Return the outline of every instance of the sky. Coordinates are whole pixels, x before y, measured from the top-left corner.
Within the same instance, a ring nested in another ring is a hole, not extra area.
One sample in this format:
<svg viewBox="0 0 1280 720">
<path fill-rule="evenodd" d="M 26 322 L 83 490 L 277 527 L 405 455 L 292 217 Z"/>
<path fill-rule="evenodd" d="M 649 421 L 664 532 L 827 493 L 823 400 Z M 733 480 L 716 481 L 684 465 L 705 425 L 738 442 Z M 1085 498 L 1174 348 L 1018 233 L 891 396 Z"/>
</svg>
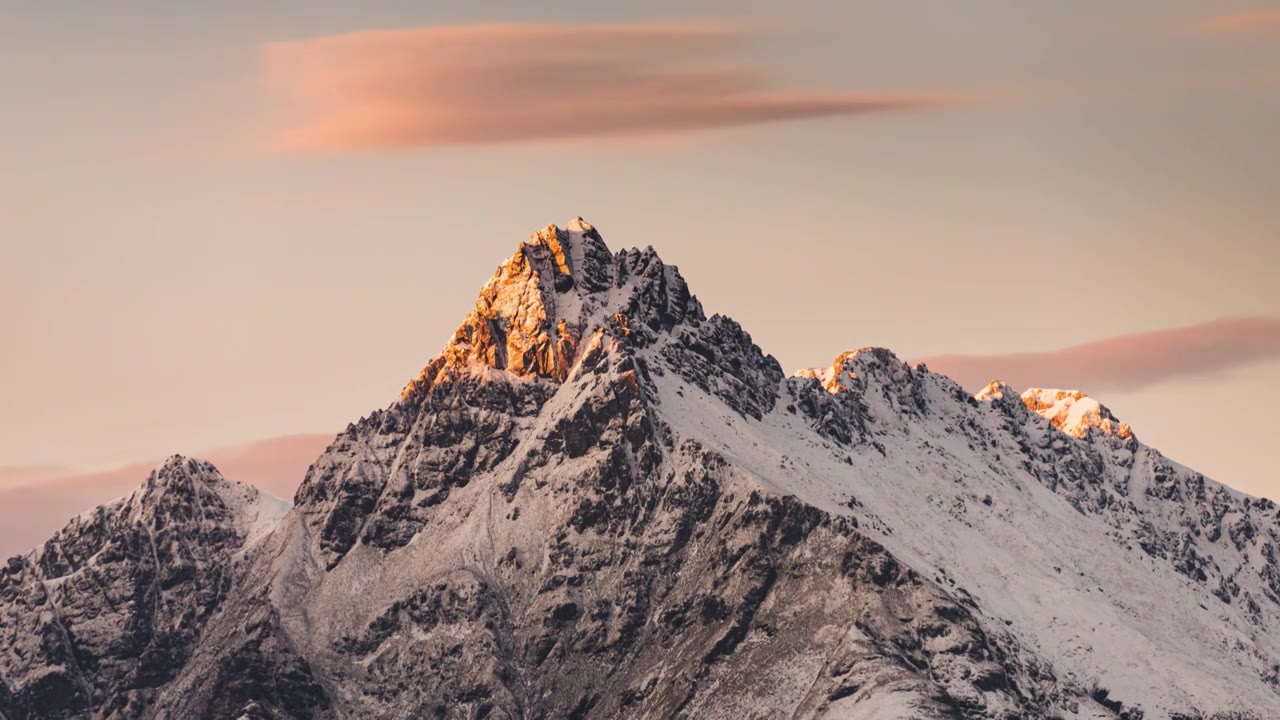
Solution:
<svg viewBox="0 0 1280 720">
<path fill-rule="evenodd" d="M 1028 385 L 1080 384 L 1164 453 L 1244 491 L 1280 499 L 1280 475 L 1267 458 L 1280 382 L 1280 3 L 1251 0 L 789 2 L 365 2 L 47 2 L 7 7 L 0 48 L 0 465 L 31 479 L 297 435 L 330 433 L 391 400 L 448 339 L 495 266 L 535 229 L 583 215 L 613 248 L 652 245 L 682 272 L 709 311 L 732 315 L 789 371 L 828 364 L 839 351 L 875 344 L 964 373 L 967 386 L 1006 370 Z"/>
</svg>

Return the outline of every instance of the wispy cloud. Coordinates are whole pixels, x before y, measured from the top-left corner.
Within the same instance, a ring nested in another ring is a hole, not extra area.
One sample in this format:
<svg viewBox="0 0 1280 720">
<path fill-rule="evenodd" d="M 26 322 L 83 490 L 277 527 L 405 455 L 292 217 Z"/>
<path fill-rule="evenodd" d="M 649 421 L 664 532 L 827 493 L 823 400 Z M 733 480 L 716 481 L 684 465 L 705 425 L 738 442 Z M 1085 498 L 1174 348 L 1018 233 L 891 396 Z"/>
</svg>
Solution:
<svg viewBox="0 0 1280 720">
<path fill-rule="evenodd" d="M 1280 9 L 1269 9 L 1246 12 L 1220 15 L 1204 19 L 1194 24 L 1192 29 L 1197 32 L 1208 34 L 1231 34 L 1254 33 L 1266 31 L 1280 32 Z"/>
<path fill-rule="evenodd" d="M 1114 337 L 1054 351 L 995 355 L 946 355 L 924 360 L 931 370 L 948 375 L 967 388 L 979 389 L 993 379 L 1000 379 L 1017 388 L 1040 387 L 1065 387 L 1081 389 L 1091 393 L 1133 390 L 1174 378 L 1201 376 L 1280 356 L 1280 317 L 1244 317 L 1222 319 L 1186 327 Z"/>
<path fill-rule="evenodd" d="M 0 466 L 0 492 L 17 487 L 29 485 L 66 475 L 71 472 L 66 468 L 53 465 L 31 465 L 29 466 Z"/>
<path fill-rule="evenodd" d="M 763 68 L 742 64 L 740 54 L 749 39 L 762 33 L 760 27 L 725 22 L 664 25 L 468 25 L 362 32 L 267 44 L 263 51 L 265 84 L 283 102 L 284 128 L 272 139 L 277 147 L 305 150 L 386 148 L 594 138 L 626 138 L 824 116 L 925 109 L 956 103 L 953 97 L 913 93 L 866 93 L 809 91 L 777 86 Z"/>
</svg>

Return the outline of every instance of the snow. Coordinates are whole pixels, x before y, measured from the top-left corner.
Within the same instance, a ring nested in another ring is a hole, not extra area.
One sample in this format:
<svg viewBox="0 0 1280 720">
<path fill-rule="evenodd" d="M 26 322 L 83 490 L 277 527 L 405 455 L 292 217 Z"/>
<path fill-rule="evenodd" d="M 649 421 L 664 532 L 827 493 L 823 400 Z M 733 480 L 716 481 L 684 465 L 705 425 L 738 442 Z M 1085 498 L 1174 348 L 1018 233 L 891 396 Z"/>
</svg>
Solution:
<svg viewBox="0 0 1280 720">
<path fill-rule="evenodd" d="M 1107 408 L 1094 399 L 1076 390 L 1032 388 L 1024 392 L 1021 396 L 1031 409 L 1039 414 L 1060 430 L 1074 437 L 1084 438 L 1091 428 L 1109 434 L 1117 434 L 1127 438 L 1129 433 L 1128 426 L 1116 420 Z"/>
<path fill-rule="evenodd" d="M 214 487 L 239 523 L 238 529 L 244 534 L 245 540 L 240 553 L 246 552 L 270 532 L 288 512 L 292 506 L 290 502 L 261 491 L 244 483 L 225 481 Z"/>
<path fill-rule="evenodd" d="M 829 512 L 855 515 L 865 529 L 882 528 L 872 536 L 911 566 L 956 590 L 972 593 L 994 627 L 1007 626 L 1083 688 L 1101 681 L 1114 699 L 1154 710 L 1257 708 L 1276 704 L 1280 699 L 1260 682 L 1256 665 L 1239 650 L 1257 644 L 1273 657 L 1280 656 L 1280 638 L 1257 632 L 1238 607 L 1225 605 L 1165 562 L 1111 540 L 1117 531 L 1098 516 L 1082 513 L 1007 458 L 1013 453 L 975 451 L 966 436 L 948 431 L 967 410 L 939 387 L 940 376 L 928 375 L 930 404 L 944 412 L 911 425 L 910 432 L 879 435 L 885 455 L 865 446 L 851 453 L 816 435 L 800 417 L 776 411 L 759 422 L 737 416 L 716 399 L 674 378 L 659 385 L 662 416 L 682 436 L 699 438 L 751 473 L 763 488 L 798 497 Z M 1066 411 L 1065 431 L 1097 426 L 1099 416 L 1110 417 L 1096 401 L 1068 396 L 1049 415 Z M 1004 436 L 998 411 L 985 404 L 973 413 L 991 437 Z M 895 413 L 880 392 L 864 394 L 875 419 L 888 422 Z M 811 371 L 800 376 L 820 378 L 830 391 L 831 371 Z M 852 513 L 844 504 L 852 495 L 862 504 Z M 1056 432 L 1042 425 L 1036 432 Z"/>
<path fill-rule="evenodd" d="M 1210 713 L 1276 707 L 1280 696 L 1262 677 L 1280 657 L 1280 610 L 1271 602 L 1251 617 L 1242 599 L 1225 603 L 1162 557 L 1138 547 L 1134 528 L 1148 529 L 1162 542 L 1175 545 L 1202 512 L 1220 509 L 1221 541 L 1206 540 L 1197 525 L 1195 547 L 1210 568 L 1260 598 L 1267 592 L 1256 568 L 1267 566 L 1260 543 L 1229 538 L 1236 522 L 1270 523 L 1249 531 L 1276 537 L 1277 523 L 1246 512 L 1250 498 L 1209 481 L 1142 445 L 1100 402 L 1073 390 L 1033 389 L 1021 394 L 995 381 L 972 400 L 947 378 L 904 365 L 882 348 L 844 352 L 828 367 L 802 371 L 780 383 L 778 403 L 759 420 L 746 417 L 674 372 L 662 350 L 677 338 L 660 334 L 655 344 L 636 351 L 653 372 L 654 414 L 674 433 L 673 448 L 688 439 L 727 458 L 735 482 L 778 495 L 791 495 L 826 512 L 855 518 L 859 529 L 912 569 L 972 608 L 989 636 L 1012 637 L 1034 660 L 1047 662 L 1065 690 L 1083 697 L 1096 688 L 1153 718 L 1197 708 Z M 286 633 L 305 657 L 322 658 L 333 649 L 324 643 L 365 626 L 385 608 L 448 575 L 494 576 L 507 549 L 544 549 L 548 518 L 564 513 L 563 496 L 522 491 L 513 504 L 498 489 L 545 447 L 545 438 L 608 389 L 609 377 L 579 371 L 588 351 L 622 352 L 620 343 L 599 330 L 638 293 L 635 279 L 589 294 L 579 284 L 558 293 L 537 275 L 515 279 L 493 309 L 503 318 L 527 318 L 531 302 L 547 303 L 545 320 L 567 322 L 582 332 L 572 366 L 536 416 L 515 420 L 516 449 L 497 466 L 455 489 L 411 542 L 390 552 L 357 542 L 335 567 L 327 568 L 308 506 L 291 511 L 289 503 L 217 477 L 200 486 L 220 494 L 245 539 L 247 587 L 267 587 Z M 865 411 L 868 439 L 844 447 L 818 433 L 810 416 L 789 410 L 788 394 L 810 381 Z M 919 717 L 920 697 L 893 688 L 876 688 L 832 702 L 829 718 Z M 1116 490 L 1114 513 L 1083 507 L 1056 483 L 1059 468 L 1100 465 L 1088 482 Z M 495 368 L 473 356 L 459 379 L 504 383 L 551 383 L 559 381 Z M 579 217 L 565 224 L 567 265 L 576 273 L 584 267 L 583 234 L 593 229 Z M 798 666 L 765 668 L 783 689 L 812 677 L 819 659 L 806 657 Z M 550 467 L 559 478 L 583 477 L 600 461 L 590 455 L 555 457 Z M 1204 497 L 1172 500 L 1158 498 L 1169 478 L 1203 489 Z M 1062 717 L 1100 718 L 1114 715 L 1088 700 L 1061 708 Z M 398 475 L 410 444 L 386 445 L 389 478 Z M 352 474 L 374 451 L 371 444 L 352 451 Z M 720 708 L 717 715 L 752 714 L 752 708 Z M 684 281 L 667 265 L 668 284 Z M 546 554 L 527 561 L 549 568 Z M 536 312 L 530 328 L 543 329 Z"/>
<path fill-rule="evenodd" d="M 999 381 L 992 381 L 988 386 L 976 394 L 974 398 L 982 402 L 988 402 L 1003 399 L 1007 396 L 1019 397 L 1018 393 L 1003 382 Z"/>
<path fill-rule="evenodd" d="M 586 221 L 580 216 L 576 216 L 566 224 L 564 228 L 568 231 L 580 234 L 590 230 L 594 229 L 592 225 Z M 579 267 L 577 264 L 575 267 Z"/>
<path fill-rule="evenodd" d="M 1157 477 L 1173 476 L 1190 484 L 1199 476 L 1140 444 L 1103 405 L 1079 392 L 1036 388 L 1021 395 L 998 381 L 977 395 L 976 405 L 949 379 L 898 363 L 887 350 L 867 348 L 842 354 L 829 367 L 806 370 L 781 383 L 779 403 L 759 421 L 745 417 L 671 371 L 656 377 L 657 413 L 679 440 L 690 439 L 724 456 L 736 473 L 764 491 L 796 497 L 829 513 L 854 516 L 862 530 L 906 564 L 959 599 L 971 597 L 989 634 L 1011 634 L 1080 696 L 1104 688 L 1110 697 L 1157 717 L 1196 708 L 1212 712 L 1274 707 L 1279 696 L 1261 677 L 1280 654 L 1280 615 L 1272 604 L 1250 619 L 1242 602 L 1221 603 L 1206 586 L 1178 572 L 1168 558 L 1152 556 L 1137 546 L 1132 527 L 1148 523 L 1162 539 L 1186 532 L 1187 507 L 1148 496 Z M 265 580 L 281 578 L 272 588 L 293 638 L 331 637 L 368 622 L 368 618 L 429 580 L 454 571 L 490 576 L 504 547 L 541 547 L 542 518 L 558 511 L 546 495 L 520 496 L 520 517 L 495 519 L 508 504 L 495 498 L 500 479 L 510 479 L 542 438 L 577 409 L 598 378 L 578 376 L 576 364 L 601 337 L 593 332 L 636 294 L 632 283 L 587 295 L 580 286 L 554 293 L 531 277 L 520 291 L 508 294 L 498 314 L 515 319 L 533 298 L 548 298 L 546 320 L 573 323 L 584 332 L 569 377 L 534 418 L 517 424 L 521 444 L 502 464 L 454 492 L 415 541 L 391 553 L 358 545 L 329 573 L 312 553 L 314 542 L 301 511 L 288 515 L 273 535 L 278 555 Z M 816 432 L 809 418 L 786 410 L 789 387 L 813 378 L 829 393 L 861 393 L 872 442 L 839 446 Z M 1103 482 L 1118 487 L 1124 513 L 1088 512 L 1042 480 L 1062 461 L 1100 460 Z M 1227 544 L 1205 542 L 1195 545 L 1210 564 L 1260 596 L 1264 593 L 1255 569 L 1261 551 L 1256 542 L 1241 552 Z M 831 709 L 833 717 L 909 717 L 918 713 L 910 696 L 889 692 Z M 579 217 L 565 224 L 568 267 L 575 273 L 583 267 L 583 234 L 592 227 Z M 663 367 L 663 345 L 677 340 L 663 336 L 639 353 L 651 368 Z M 1062 709 L 1063 716 L 1110 717 L 1112 713 L 1089 701 Z M 592 459 L 559 457 L 555 471 L 569 477 L 587 469 Z M 494 382 L 547 382 L 485 367 L 482 374 Z M 1244 497 L 1204 481 L 1213 502 L 1244 503 Z M 902 390 L 918 391 L 929 410 L 916 413 L 905 407 L 918 399 Z M 1245 516 L 1232 509 L 1221 518 L 1225 526 Z"/>
</svg>

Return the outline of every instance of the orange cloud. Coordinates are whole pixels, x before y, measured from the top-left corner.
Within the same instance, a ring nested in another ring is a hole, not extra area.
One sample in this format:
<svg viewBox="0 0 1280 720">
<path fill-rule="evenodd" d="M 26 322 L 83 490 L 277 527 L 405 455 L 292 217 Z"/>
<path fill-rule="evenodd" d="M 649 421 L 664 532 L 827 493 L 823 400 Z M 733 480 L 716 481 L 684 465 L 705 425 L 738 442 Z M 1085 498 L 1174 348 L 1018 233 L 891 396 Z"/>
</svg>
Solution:
<svg viewBox="0 0 1280 720">
<path fill-rule="evenodd" d="M 1280 30 L 1280 10 L 1260 10 L 1251 12 L 1221 15 L 1209 18 L 1195 24 L 1194 29 L 1202 33 L 1215 34 L 1247 33 L 1254 32 Z"/>
<path fill-rule="evenodd" d="M 930 95 L 801 91 L 776 87 L 762 69 L 733 62 L 733 56 L 758 29 L 742 25 L 704 23 L 683 25 L 471 25 L 363 32 L 268 44 L 263 51 L 265 85 L 283 102 L 284 128 L 274 139 L 276 146 L 301 150 L 384 148 L 643 136 L 813 117 L 917 109 L 952 104 L 955 99 Z"/>
<path fill-rule="evenodd" d="M 1221 319 L 1187 327 L 1120 336 L 1053 351 L 999 355 L 946 355 L 924 360 L 931 370 L 948 375 L 966 388 L 977 390 L 993 379 L 1000 379 L 1017 388 L 1040 387 L 1061 387 L 1078 388 L 1091 393 L 1132 390 L 1174 378 L 1204 375 L 1280 356 L 1280 317 L 1246 317 Z"/>
</svg>

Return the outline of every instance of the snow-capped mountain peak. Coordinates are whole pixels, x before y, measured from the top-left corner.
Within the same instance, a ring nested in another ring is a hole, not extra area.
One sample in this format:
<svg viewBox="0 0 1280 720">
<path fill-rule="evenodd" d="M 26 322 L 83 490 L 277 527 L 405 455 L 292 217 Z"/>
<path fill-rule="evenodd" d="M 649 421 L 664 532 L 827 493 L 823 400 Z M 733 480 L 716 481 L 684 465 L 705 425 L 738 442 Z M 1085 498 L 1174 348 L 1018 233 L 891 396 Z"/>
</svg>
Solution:
<svg viewBox="0 0 1280 720">
<path fill-rule="evenodd" d="M 982 402 L 991 402 L 999 400 L 1003 400 L 1009 397 L 1015 397 L 1021 400 L 1020 394 L 1006 383 L 999 380 L 992 380 L 984 389 L 975 394 L 976 399 Z"/>
<path fill-rule="evenodd" d="M 1106 408 L 1081 393 L 991 385 L 975 397 L 948 378 L 875 347 L 842 353 L 828 366 L 787 376 L 739 324 L 722 315 L 706 316 L 678 271 L 649 248 L 610 252 L 594 227 L 579 219 L 535 232 L 494 274 L 453 337 L 398 400 L 349 426 L 307 471 L 290 512 L 255 541 L 246 511 L 209 466 L 174 457 L 132 497 L 76 520 L 44 547 L 0 570 L 0 636 L 19 641 L 0 647 L 0 718 L 303 718 L 424 717 L 713 718 L 753 717 L 927 719 L 1270 718 L 1280 700 L 1280 515 L 1275 504 L 1236 493 L 1142 445 Z"/>
<path fill-rule="evenodd" d="M 595 228 L 580 216 L 577 216 L 566 224 L 565 229 L 570 232 L 576 232 L 580 233 L 589 231 Z"/>
<path fill-rule="evenodd" d="M 1129 425 L 1118 420 L 1107 407 L 1078 390 L 1032 388 L 1023 392 L 1021 398 L 1027 408 L 1048 420 L 1054 427 L 1074 437 L 1084 438 L 1092 431 L 1127 439 L 1134 437 Z"/>
<path fill-rule="evenodd" d="M 834 360 L 831 366 L 823 368 L 803 369 L 795 373 L 793 377 L 817 380 L 829 393 L 834 394 L 864 389 L 866 383 L 864 376 L 870 375 L 883 382 L 892 383 L 903 378 L 911 370 L 891 350 L 881 347 L 869 346 L 840 353 Z"/>
<path fill-rule="evenodd" d="M 203 628 L 219 611 L 230 593 L 237 563 L 282 519 L 289 505 L 246 485 L 227 480 L 209 463 L 175 455 L 153 471 L 136 491 L 112 503 L 81 514 L 39 548 L 25 556 L 11 558 L 0 572 L 0 629 L 6 640 L 0 644 L 0 718 L 135 717 L 155 699 L 158 687 L 175 679 L 194 650 Z"/>
<path fill-rule="evenodd" d="M 564 231 L 552 224 L 536 232 L 505 261 L 481 290 L 473 311 L 465 319 L 441 354 L 404 388 L 403 397 L 425 389 L 444 377 L 496 371 L 561 381 L 568 375 L 589 314 L 602 304 L 595 295 L 608 290 L 612 276 L 612 258 L 596 231 L 578 217 Z"/>
<path fill-rule="evenodd" d="M 702 308 L 675 267 L 664 264 L 651 247 L 612 254 L 595 228 L 578 216 L 562 229 L 553 224 L 535 233 L 504 262 L 481 290 L 475 306 L 442 352 L 405 386 L 402 399 L 419 396 L 441 379 L 498 374 L 563 382 L 568 376 L 589 333 L 597 329 L 631 337 L 637 343 L 653 342 L 657 333 L 689 319 L 702 319 Z"/>
</svg>

